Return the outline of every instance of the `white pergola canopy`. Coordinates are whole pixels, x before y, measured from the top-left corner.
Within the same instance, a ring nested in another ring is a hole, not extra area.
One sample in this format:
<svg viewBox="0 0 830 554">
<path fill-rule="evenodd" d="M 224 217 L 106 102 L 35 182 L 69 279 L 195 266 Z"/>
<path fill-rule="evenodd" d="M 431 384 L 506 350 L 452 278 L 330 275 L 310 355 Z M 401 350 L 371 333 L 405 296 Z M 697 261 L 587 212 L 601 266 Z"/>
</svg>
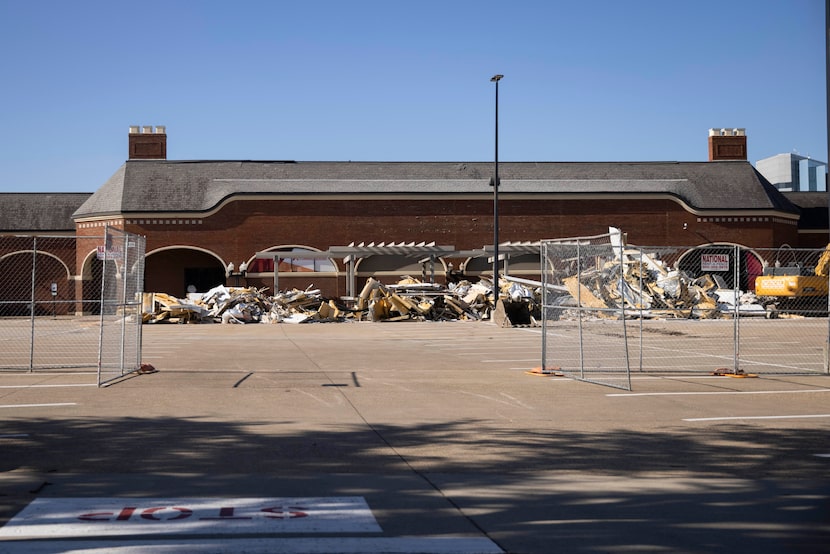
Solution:
<svg viewBox="0 0 830 554">
<path fill-rule="evenodd" d="M 255 258 L 274 260 L 274 292 L 278 291 L 279 277 L 278 265 L 281 259 L 295 258 L 312 259 L 343 259 L 347 269 L 347 288 L 349 297 L 355 295 L 355 263 L 358 259 L 370 256 L 400 256 L 418 258 L 420 263 L 429 263 L 430 274 L 434 279 L 434 263 L 436 259 L 447 257 L 474 257 L 491 256 L 494 249 L 492 245 L 476 250 L 457 250 L 453 245 L 437 245 L 433 242 L 422 242 L 358 243 L 353 242 L 346 246 L 331 246 L 327 251 L 264 251 L 256 253 Z M 540 254 L 540 242 L 506 242 L 499 245 L 499 260 L 507 260 L 512 254 Z"/>
</svg>

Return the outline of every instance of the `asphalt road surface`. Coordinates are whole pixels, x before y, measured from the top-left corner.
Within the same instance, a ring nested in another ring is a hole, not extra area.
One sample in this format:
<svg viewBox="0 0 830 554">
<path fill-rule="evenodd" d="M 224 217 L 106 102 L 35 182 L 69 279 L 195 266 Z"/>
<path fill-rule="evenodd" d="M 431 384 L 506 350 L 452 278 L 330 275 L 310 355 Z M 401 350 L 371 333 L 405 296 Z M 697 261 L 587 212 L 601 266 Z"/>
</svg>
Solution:
<svg viewBox="0 0 830 554">
<path fill-rule="evenodd" d="M 762 375 L 754 380 L 713 376 L 707 371 L 633 376 L 631 392 L 560 377 L 527 374 L 540 360 L 539 328 L 502 328 L 483 322 L 406 323 L 398 322 L 288 325 L 144 325 L 143 358 L 159 372 L 130 376 L 105 388 L 96 388 L 93 373 L 0 372 L 0 552 L 339 552 L 504 553 L 613 552 L 821 552 L 830 550 L 830 376 L 819 374 Z"/>
</svg>

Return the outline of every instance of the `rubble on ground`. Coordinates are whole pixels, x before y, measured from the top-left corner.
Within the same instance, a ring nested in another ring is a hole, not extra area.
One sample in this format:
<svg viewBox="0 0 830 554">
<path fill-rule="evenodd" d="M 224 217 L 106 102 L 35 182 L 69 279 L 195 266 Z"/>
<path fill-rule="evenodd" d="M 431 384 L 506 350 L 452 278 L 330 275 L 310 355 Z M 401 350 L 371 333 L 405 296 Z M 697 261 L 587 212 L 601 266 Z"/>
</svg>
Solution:
<svg viewBox="0 0 830 554">
<path fill-rule="evenodd" d="M 304 290 L 293 289 L 268 296 L 265 289 L 218 286 L 203 294 L 192 293 L 184 300 L 162 293 L 144 293 L 143 323 L 222 323 L 226 324 L 335 322 L 350 321 L 437 321 L 490 319 L 492 310 L 492 282 L 484 278 L 475 283 L 465 280 L 445 285 L 424 282 L 406 275 L 395 284 L 386 285 L 373 278 L 368 278 L 358 297 L 351 299 L 325 297 L 320 290 L 310 287 Z M 528 315 L 540 297 L 539 290 L 520 283 L 505 281 L 500 286 L 502 303 L 523 305 Z"/>
<path fill-rule="evenodd" d="M 740 316 L 755 315 L 765 315 L 766 310 L 753 293 L 737 291 L 727 287 L 719 277 L 706 274 L 696 278 L 678 269 L 666 265 L 655 255 L 633 248 L 613 249 L 622 252 L 596 269 L 583 269 L 580 275 L 571 275 L 561 278 L 561 286 L 549 286 L 550 302 L 562 310 L 555 310 L 555 317 L 561 319 L 576 317 L 576 313 L 569 313 L 567 309 L 577 307 L 593 309 L 592 315 L 602 318 L 620 318 L 624 310 L 625 317 L 660 318 L 664 319 L 681 318 L 705 319 L 731 317 L 737 312 Z"/>
<path fill-rule="evenodd" d="M 558 285 L 505 276 L 500 277 L 500 300 L 494 310 L 492 302 L 492 281 L 484 278 L 475 283 L 464 280 L 446 285 L 424 282 L 406 275 L 395 284 L 385 284 L 374 278 L 368 278 L 358 297 L 352 298 L 328 298 L 312 286 L 304 290 L 294 289 L 268 296 L 267 289 L 218 286 L 203 294 L 190 293 L 185 300 L 162 293 L 144 293 L 143 323 L 221 323 L 226 324 L 370 321 L 375 322 L 481 320 L 490 320 L 501 326 L 537 326 L 541 320 L 542 286 L 547 287 L 551 319 L 572 319 L 578 317 L 576 307 L 588 308 L 591 316 L 602 318 L 619 318 L 625 309 L 625 317 L 706 319 L 739 316 L 765 316 L 766 310 L 754 293 L 737 291 L 728 288 L 719 278 L 706 275 L 694 278 L 679 270 L 667 267 L 656 257 L 642 252 L 627 250 L 621 262 L 618 257 L 599 268 L 563 277 Z"/>
<path fill-rule="evenodd" d="M 328 298 L 312 286 L 304 290 L 295 289 L 268 296 L 265 289 L 218 286 L 203 294 L 190 293 L 186 299 L 179 299 L 163 293 L 145 293 L 143 319 L 144 323 L 222 323 L 226 324 L 367 321 L 380 322 L 407 321 L 489 320 L 501 326 L 538 325 L 541 319 L 542 289 L 546 288 L 550 319 L 574 319 L 587 310 L 591 317 L 605 318 L 634 317 L 667 319 L 680 318 L 708 319 L 741 316 L 768 316 L 768 311 L 754 293 L 738 291 L 728 287 L 719 276 L 704 275 L 695 277 L 665 263 L 656 255 L 617 242 L 613 247 L 614 256 L 595 268 L 581 268 L 579 274 L 559 275 L 556 284 L 527 280 L 506 275 L 500 276 L 499 301 L 493 306 L 493 282 L 483 277 L 477 282 L 462 280 L 444 285 L 405 276 L 393 284 L 385 284 L 374 278 L 368 278 L 359 295 L 353 298 Z"/>
</svg>

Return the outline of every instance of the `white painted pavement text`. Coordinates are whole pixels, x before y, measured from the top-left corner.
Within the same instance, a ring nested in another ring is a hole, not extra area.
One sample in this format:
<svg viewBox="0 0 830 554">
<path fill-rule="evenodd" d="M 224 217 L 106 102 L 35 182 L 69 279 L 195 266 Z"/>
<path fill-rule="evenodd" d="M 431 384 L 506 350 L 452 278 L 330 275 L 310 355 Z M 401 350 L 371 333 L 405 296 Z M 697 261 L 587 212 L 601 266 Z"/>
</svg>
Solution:
<svg viewBox="0 0 830 554">
<path fill-rule="evenodd" d="M 382 531 L 363 497 L 322 497 L 318 498 L 37 498 L 0 529 L 0 537 L 76 537 L 159 534 L 202 534 L 345 533 L 378 533 Z"/>
</svg>

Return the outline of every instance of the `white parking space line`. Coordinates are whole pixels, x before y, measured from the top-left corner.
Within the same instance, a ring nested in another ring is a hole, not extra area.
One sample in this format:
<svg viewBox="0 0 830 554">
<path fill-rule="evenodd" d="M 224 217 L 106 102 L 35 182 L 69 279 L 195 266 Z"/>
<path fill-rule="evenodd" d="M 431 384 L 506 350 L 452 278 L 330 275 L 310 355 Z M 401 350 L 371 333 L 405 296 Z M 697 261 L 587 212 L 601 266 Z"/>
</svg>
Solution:
<svg viewBox="0 0 830 554">
<path fill-rule="evenodd" d="M 523 352 L 534 351 L 538 350 L 538 348 L 533 348 L 519 345 L 511 346 L 493 346 L 492 344 L 488 344 L 479 348 L 472 347 L 466 348 L 444 347 L 438 347 L 439 350 L 462 354 L 469 353 L 478 353 L 488 350 L 500 352 L 514 350 L 518 350 Z"/>
<path fill-rule="evenodd" d="M 830 418 L 830 414 L 811 414 L 807 415 L 792 415 L 758 416 L 737 416 L 719 417 L 697 418 L 684 418 L 683 421 L 690 422 L 724 421 L 739 420 L 763 420 L 786 419 L 817 418 Z"/>
<path fill-rule="evenodd" d="M 538 362 L 540 358 L 521 359 L 513 358 L 508 359 L 484 359 L 479 361 L 483 363 L 507 363 L 528 362 Z"/>
<path fill-rule="evenodd" d="M 688 375 L 679 373 L 676 375 L 654 375 L 650 376 L 644 375 L 645 376 L 633 375 L 631 378 L 632 381 L 639 380 L 639 381 L 658 380 L 676 381 L 699 380 L 723 380 L 724 376 L 704 375 Z"/>
<path fill-rule="evenodd" d="M 754 395 L 777 394 L 823 393 L 830 393 L 830 389 L 803 389 L 799 390 L 778 390 L 756 391 L 703 391 L 671 392 L 630 393 L 610 393 L 605 396 L 612 397 L 631 397 L 654 396 L 693 396 L 698 395 L 702 396 L 707 395 L 713 396 L 720 395 Z"/>
<path fill-rule="evenodd" d="M 50 384 L 28 385 L 0 385 L 0 389 L 12 389 L 35 388 L 53 388 L 76 387 L 96 387 L 99 385 L 92 383 L 86 384 Z"/>
<path fill-rule="evenodd" d="M 3 408 L 23 408 L 46 407 L 74 406 L 78 403 L 47 403 L 45 404 L 20 404 L 0 405 L 0 409 Z"/>
<path fill-rule="evenodd" d="M 71 375 L 97 375 L 97 371 L 82 371 L 67 373 L 47 373 L 38 371 L 32 372 L 28 370 L 21 369 L 5 373 L 6 372 L 0 373 L 0 377 L 5 376 L 15 377 L 18 376 L 25 376 L 48 377 Z"/>
</svg>

